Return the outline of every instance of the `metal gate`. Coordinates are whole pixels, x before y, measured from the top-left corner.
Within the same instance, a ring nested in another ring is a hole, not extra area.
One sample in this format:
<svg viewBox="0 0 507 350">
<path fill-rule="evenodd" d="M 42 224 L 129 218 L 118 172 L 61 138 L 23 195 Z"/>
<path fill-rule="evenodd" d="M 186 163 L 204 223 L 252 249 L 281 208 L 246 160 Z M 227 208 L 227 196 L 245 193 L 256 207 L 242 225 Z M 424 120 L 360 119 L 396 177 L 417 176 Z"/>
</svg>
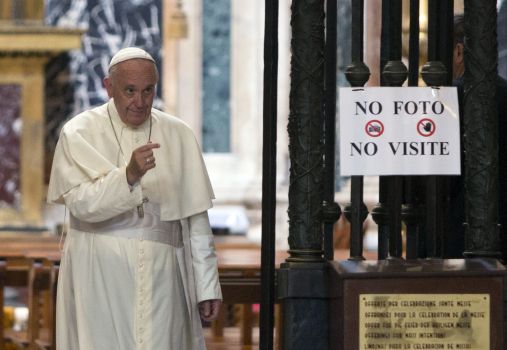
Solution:
<svg viewBox="0 0 507 350">
<path fill-rule="evenodd" d="M 289 257 L 277 273 L 278 295 L 283 301 L 283 349 L 328 349 L 327 337 L 326 261 L 333 259 L 333 225 L 342 214 L 342 210 L 335 200 L 336 61 L 337 43 L 337 0 L 292 0 L 291 76 L 289 130 L 289 152 L 291 162 L 289 196 Z M 464 175 L 457 179 L 441 176 L 380 176 L 379 181 L 379 201 L 370 214 L 378 226 L 378 259 L 440 258 L 449 256 L 457 237 L 448 220 L 450 212 L 457 203 L 451 201 L 450 188 L 458 181 L 464 181 L 463 203 L 465 208 L 463 257 L 502 257 L 499 220 L 498 135 L 495 88 L 497 66 L 496 1 L 465 0 L 464 24 L 465 38 L 465 67 L 462 127 L 463 140 L 462 147 L 465 152 Z M 453 23 L 453 0 L 428 0 L 428 34 L 427 61 L 419 71 L 419 0 L 382 0 L 382 20 L 380 66 L 382 86 L 418 86 L 419 73 L 427 86 L 452 85 Z M 261 349 L 273 349 L 273 305 L 275 301 L 274 234 L 275 227 L 276 159 L 276 140 L 278 0 L 266 0 L 264 63 L 264 117 L 262 253 L 262 291 L 260 341 Z M 369 69 L 363 61 L 364 13 L 364 0 L 351 0 L 352 29 L 351 46 L 351 65 L 347 67 L 346 77 L 352 87 L 363 87 L 369 78 Z M 342 209 L 351 226 L 350 260 L 363 260 L 363 223 L 369 214 L 363 200 L 363 176 L 351 176 L 350 203 Z M 410 20 L 408 68 L 402 61 L 402 4 L 410 6 Z M 402 239 L 403 223 L 406 235 L 406 249 L 404 254 Z"/>
</svg>

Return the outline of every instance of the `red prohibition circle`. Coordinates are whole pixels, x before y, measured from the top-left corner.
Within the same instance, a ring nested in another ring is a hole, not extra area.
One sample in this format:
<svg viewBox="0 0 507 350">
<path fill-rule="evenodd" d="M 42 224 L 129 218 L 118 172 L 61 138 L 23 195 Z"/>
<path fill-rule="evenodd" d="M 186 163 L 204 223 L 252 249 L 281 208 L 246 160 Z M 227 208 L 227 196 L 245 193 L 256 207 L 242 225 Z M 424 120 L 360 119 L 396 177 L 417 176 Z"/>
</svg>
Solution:
<svg viewBox="0 0 507 350">
<path fill-rule="evenodd" d="M 417 131 L 421 136 L 426 137 L 433 135 L 436 129 L 436 126 L 434 121 L 428 118 L 422 118 L 417 124 Z"/>
<path fill-rule="evenodd" d="M 382 135 L 384 131 L 384 126 L 382 122 L 378 120 L 371 120 L 367 122 L 365 126 L 365 133 L 371 137 L 378 137 Z"/>
</svg>

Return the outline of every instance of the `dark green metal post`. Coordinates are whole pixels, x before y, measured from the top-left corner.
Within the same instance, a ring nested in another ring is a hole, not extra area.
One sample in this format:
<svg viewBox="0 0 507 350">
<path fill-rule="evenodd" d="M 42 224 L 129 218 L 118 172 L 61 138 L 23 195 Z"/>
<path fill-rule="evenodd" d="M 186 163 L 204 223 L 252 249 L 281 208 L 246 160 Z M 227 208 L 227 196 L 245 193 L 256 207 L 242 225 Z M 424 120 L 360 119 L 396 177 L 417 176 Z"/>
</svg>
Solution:
<svg viewBox="0 0 507 350">
<path fill-rule="evenodd" d="M 291 50 L 291 83 L 289 103 L 290 110 L 288 127 L 289 139 L 289 153 L 291 161 L 289 195 L 289 257 L 279 270 L 279 295 L 283 309 L 283 348 L 292 350 L 303 349 L 327 349 L 328 319 L 327 276 L 327 264 L 324 258 L 322 225 L 323 205 L 323 144 L 324 116 L 323 103 L 325 94 L 324 87 L 324 0 L 293 0 L 291 20 L 292 31 Z"/>
<path fill-rule="evenodd" d="M 497 14 L 495 1 L 465 0 L 464 26 L 465 34 L 464 112 L 464 130 L 465 134 L 464 143 L 466 153 L 465 164 L 465 210 L 466 214 L 465 235 L 465 257 L 501 257 L 498 221 L 498 147 L 496 97 L 496 81 L 498 57 L 496 35 L 496 24 Z"/>
<path fill-rule="evenodd" d="M 323 260 L 322 211 L 323 189 L 323 121 L 324 75 L 324 1 L 308 0 L 294 0 L 292 4 L 291 83 L 289 105 L 290 111 L 288 125 L 290 162 L 291 161 L 288 211 L 289 219 L 289 236 L 290 256 L 286 261 L 297 262 L 319 262 Z"/>
</svg>

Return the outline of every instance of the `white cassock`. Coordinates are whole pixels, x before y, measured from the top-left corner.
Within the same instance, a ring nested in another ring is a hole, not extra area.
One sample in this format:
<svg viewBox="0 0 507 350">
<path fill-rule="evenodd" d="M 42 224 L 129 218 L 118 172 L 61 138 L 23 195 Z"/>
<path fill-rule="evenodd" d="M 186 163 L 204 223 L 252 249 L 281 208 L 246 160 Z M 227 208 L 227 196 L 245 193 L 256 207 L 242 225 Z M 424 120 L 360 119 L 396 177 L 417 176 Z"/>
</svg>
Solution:
<svg viewBox="0 0 507 350">
<path fill-rule="evenodd" d="M 153 109 L 151 118 L 138 128 L 130 128 L 122 122 L 113 103 L 112 99 L 108 103 L 74 117 L 63 127 L 55 153 L 48 192 L 48 202 L 66 204 L 70 212 L 70 224 L 63 250 L 58 284 L 56 332 L 58 350 L 131 350 L 205 349 L 197 303 L 204 300 L 222 298 L 218 277 L 217 264 L 213 240 L 207 214 L 214 196 L 198 145 L 190 129 L 178 119 Z M 134 149 L 147 143 L 151 130 L 151 142 L 159 143 L 161 147 L 153 150 L 157 166 L 145 174 L 138 185 L 130 189 L 126 179 L 126 166 Z M 144 205 L 144 217 L 139 217 L 137 209 L 144 197 L 148 200 Z"/>
</svg>

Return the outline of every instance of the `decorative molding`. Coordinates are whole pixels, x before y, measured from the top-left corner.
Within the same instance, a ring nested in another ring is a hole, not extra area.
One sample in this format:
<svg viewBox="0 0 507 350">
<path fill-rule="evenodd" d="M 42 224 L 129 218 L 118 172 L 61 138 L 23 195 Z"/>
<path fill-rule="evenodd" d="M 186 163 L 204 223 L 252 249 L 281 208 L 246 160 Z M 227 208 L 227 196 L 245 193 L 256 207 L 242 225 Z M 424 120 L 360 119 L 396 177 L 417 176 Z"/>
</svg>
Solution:
<svg viewBox="0 0 507 350">
<path fill-rule="evenodd" d="M 45 26 L 10 26 L 0 25 L 0 54 L 3 55 L 53 55 L 81 47 L 81 38 L 85 31 L 81 29 L 73 29 L 57 28 Z"/>
</svg>

